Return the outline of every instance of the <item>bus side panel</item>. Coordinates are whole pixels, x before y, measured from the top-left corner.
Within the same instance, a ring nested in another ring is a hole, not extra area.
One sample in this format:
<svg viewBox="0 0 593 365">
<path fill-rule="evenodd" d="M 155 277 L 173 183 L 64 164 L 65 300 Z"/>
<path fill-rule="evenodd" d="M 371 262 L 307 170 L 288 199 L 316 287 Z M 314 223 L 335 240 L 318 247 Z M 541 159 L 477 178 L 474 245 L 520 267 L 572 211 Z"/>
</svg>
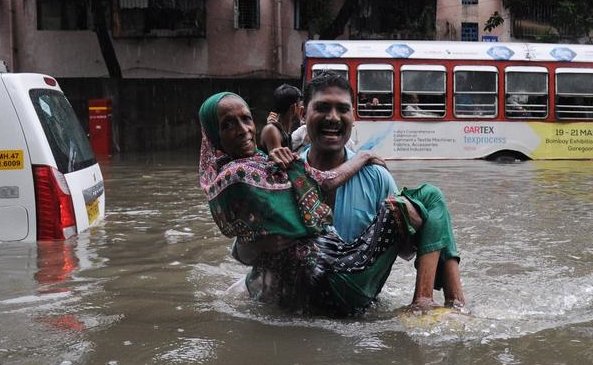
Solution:
<svg viewBox="0 0 593 365">
<path fill-rule="evenodd" d="M 30 156 L 21 126 L 4 83 L 0 78 L 0 108 L 2 115 L 0 123 L 0 241 L 18 241 L 22 240 L 31 242 L 36 240 L 35 203 L 35 197 L 32 170 Z"/>
<path fill-rule="evenodd" d="M 407 122 L 380 121 L 376 122 L 356 121 L 351 137 L 357 150 L 372 150 L 387 159 L 469 159 L 486 157 L 496 152 L 504 150 L 517 151 L 529 157 L 533 157 L 533 152 L 541 145 L 542 139 L 529 123 L 521 122 L 510 123 L 502 122 L 465 121 L 461 122 Z"/>
<path fill-rule="evenodd" d="M 584 121 L 582 122 L 566 122 L 558 123 L 534 122 L 528 123 L 534 133 L 540 137 L 540 143 L 532 153 L 532 158 L 537 159 L 591 159 L 593 155 L 593 123 Z"/>
</svg>

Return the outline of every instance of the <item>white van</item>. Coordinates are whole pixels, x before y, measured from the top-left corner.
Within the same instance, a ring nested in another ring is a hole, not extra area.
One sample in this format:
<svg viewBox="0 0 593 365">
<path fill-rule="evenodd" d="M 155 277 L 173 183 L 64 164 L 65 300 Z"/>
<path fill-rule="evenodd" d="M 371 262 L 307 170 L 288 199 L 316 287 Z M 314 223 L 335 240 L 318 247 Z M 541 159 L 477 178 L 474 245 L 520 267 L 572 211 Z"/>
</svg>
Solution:
<svg viewBox="0 0 593 365">
<path fill-rule="evenodd" d="M 65 239 L 94 225 L 104 217 L 105 199 L 103 177 L 88 140 L 71 106 L 55 79 L 48 75 L 0 72 L 0 241 L 27 241 Z"/>
</svg>

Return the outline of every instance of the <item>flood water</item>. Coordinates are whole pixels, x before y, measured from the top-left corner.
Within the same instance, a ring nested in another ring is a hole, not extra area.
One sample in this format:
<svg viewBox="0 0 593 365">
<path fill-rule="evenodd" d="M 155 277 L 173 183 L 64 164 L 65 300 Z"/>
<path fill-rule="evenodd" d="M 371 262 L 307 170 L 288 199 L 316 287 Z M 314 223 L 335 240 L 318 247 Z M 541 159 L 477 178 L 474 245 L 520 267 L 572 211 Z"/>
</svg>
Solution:
<svg viewBox="0 0 593 365">
<path fill-rule="evenodd" d="M 462 257 L 461 270 L 470 315 L 446 314 L 415 317 L 401 311 L 411 300 L 415 275 L 412 263 L 398 260 L 377 304 L 364 317 L 349 319 L 303 318 L 249 301 L 240 291 L 227 290 L 248 271 L 229 256 L 229 239 L 222 236 L 211 220 L 206 202 L 198 187 L 195 155 L 181 153 L 164 155 L 118 156 L 102 166 L 107 194 L 107 215 L 99 226 L 66 242 L 0 245 L 0 364 L 471 364 L 592 364 L 593 356 L 593 164 L 589 161 L 554 161 L 501 164 L 483 161 L 393 161 L 388 164 L 400 187 L 427 181 L 439 185 L 447 196 Z M 442 302 L 442 293 L 436 292 L 436 300 Z"/>
</svg>

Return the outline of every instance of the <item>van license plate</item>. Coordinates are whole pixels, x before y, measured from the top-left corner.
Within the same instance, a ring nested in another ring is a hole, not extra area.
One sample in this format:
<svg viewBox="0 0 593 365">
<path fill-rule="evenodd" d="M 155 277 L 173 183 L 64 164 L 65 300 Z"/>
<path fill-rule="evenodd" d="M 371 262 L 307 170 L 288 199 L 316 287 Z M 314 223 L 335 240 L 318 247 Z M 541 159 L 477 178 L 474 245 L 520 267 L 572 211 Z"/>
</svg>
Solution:
<svg viewBox="0 0 593 365">
<path fill-rule="evenodd" d="M 96 199 L 95 200 L 87 204 L 86 203 L 86 208 L 87 212 L 89 225 L 91 224 L 98 218 L 99 214 L 99 201 L 100 200 Z"/>
<path fill-rule="evenodd" d="M 0 170 L 15 170 L 24 169 L 24 157 L 23 150 L 0 150 Z"/>
</svg>

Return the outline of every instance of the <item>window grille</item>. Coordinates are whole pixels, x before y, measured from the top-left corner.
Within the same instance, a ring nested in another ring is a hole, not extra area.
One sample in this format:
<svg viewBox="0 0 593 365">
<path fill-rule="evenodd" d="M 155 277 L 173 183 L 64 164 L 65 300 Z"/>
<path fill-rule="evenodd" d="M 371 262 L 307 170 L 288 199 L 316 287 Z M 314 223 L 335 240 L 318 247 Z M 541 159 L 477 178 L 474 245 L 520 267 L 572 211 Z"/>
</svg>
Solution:
<svg viewBox="0 0 593 365">
<path fill-rule="evenodd" d="M 402 66 L 401 77 L 401 98 L 400 109 L 403 117 L 418 118 L 439 118 L 445 116 L 446 106 L 446 77 L 445 68 L 441 66 L 430 66 L 418 66 L 412 67 Z"/>
<path fill-rule="evenodd" d="M 542 119 L 547 117 L 548 113 L 548 77 L 547 70 L 543 67 L 522 67 L 507 67 L 505 71 L 505 115 L 509 118 L 532 119 Z"/>
<path fill-rule="evenodd" d="M 115 0 L 113 11 L 113 33 L 115 37 L 205 37 L 206 25 L 205 0 Z"/>
<path fill-rule="evenodd" d="M 92 15 L 90 9 L 90 5 L 89 1 L 83 0 L 37 0 L 37 30 L 86 30 L 93 29 Z"/>
<path fill-rule="evenodd" d="M 556 114 L 558 119 L 566 120 L 585 119 L 593 119 L 593 69 L 564 69 L 560 68 L 556 70 Z"/>
<path fill-rule="evenodd" d="M 234 4 L 235 12 L 235 29 L 259 29 L 260 24 L 259 7 L 259 0 L 235 0 Z"/>
<path fill-rule="evenodd" d="M 393 115 L 393 81 L 394 75 L 392 66 L 379 64 L 375 65 L 367 64 L 369 65 L 360 65 L 358 69 L 358 84 L 357 107 L 358 115 L 362 117 L 376 117 L 385 118 Z"/>
<path fill-rule="evenodd" d="M 491 118 L 497 116 L 497 80 L 498 78 L 496 68 L 474 66 L 475 69 L 468 70 L 464 69 L 459 69 L 454 72 L 454 113 L 456 117 L 469 118 L 475 117 L 482 118 Z"/>
<path fill-rule="evenodd" d="M 462 23 L 461 32 L 461 41 L 478 41 L 478 35 L 479 37 L 478 28 L 478 23 L 464 23 L 466 22 Z"/>
</svg>

